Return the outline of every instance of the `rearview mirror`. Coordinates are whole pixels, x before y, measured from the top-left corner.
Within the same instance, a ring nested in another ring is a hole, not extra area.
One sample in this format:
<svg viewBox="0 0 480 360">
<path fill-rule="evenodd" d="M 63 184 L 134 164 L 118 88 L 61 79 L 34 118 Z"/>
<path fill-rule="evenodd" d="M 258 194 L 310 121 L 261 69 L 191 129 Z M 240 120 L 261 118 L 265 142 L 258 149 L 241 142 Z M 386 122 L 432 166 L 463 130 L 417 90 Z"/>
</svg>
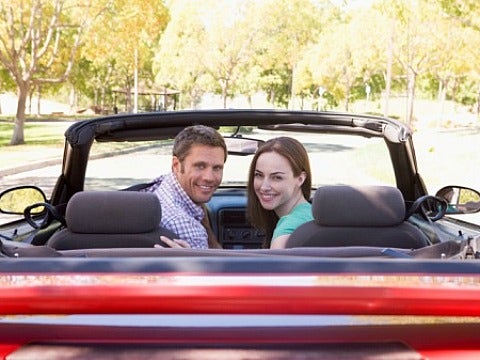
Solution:
<svg viewBox="0 0 480 360">
<path fill-rule="evenodd" d="M 263 142 L 262 140 L 247 138 L 237 136 L 235 137 L 226 137 L 224 138 L 227 148 L 228 154 L 238 155 L 242 156 L 255 154 L 255 153 L 259 147 Z"/>
</svg>

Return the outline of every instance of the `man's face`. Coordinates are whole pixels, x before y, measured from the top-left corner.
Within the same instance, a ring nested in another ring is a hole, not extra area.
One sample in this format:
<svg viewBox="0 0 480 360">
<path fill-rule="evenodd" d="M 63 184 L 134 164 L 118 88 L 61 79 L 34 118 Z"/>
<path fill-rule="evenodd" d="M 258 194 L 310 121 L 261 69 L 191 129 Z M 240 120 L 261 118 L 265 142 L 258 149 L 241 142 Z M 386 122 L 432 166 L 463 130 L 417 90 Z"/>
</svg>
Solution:
<svg viewBox="0 0 480 360">
<path fill-rule="evenodd" d="M 177 157 L 173 156 L 172 169 L 179 183 L 192 200 L 194 202 L 198 204 L 208 202 L 217 188 L 220 184 L 223 176 L 224 160 L 225 155 L 223 148 L 204 145 L 193 145 L 189 153 L 181 163 Z"/>
</svg>

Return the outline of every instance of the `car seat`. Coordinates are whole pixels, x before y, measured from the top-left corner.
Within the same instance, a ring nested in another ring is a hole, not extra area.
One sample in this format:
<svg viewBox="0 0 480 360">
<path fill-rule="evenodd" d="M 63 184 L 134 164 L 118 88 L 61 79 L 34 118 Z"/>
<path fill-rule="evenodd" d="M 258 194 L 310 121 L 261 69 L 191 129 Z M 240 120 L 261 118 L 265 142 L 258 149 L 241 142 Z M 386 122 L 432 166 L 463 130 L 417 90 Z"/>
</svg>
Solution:
<svg viewBox="0 0 480 360">
<path fill-rule="evenodd" d="M 131 191 L 84 191 L 74 194 L 67 204 L 65 218 L 67 227 L 56 233 L 47 241 L 46 245 L 57 250 L 65 250 L 99 248 L 131 248 L 152 247 L 156 244 L 164 244 L 160 239 L 162 235 L 171 238 L 178 238 L 174 233 L 160 226 L 161 214 L 161 206 L 156 194 Z"/>
<path fill-rule="evenodd" d="M 391 247 L 409 249 L 417 249 L 430 244 L 428 238 L 419 228 L 405 220 L 406 211 L 404 199 L 399 189 L 389 186 L 360 186 L 332 185 L 318 188 L 315 192 L 312 201 L 312 211 L 314 219 L 300 226 L 292 233 L 285 246 L 289 248 L 298 247 L 364 246 Z"/>
</svg>

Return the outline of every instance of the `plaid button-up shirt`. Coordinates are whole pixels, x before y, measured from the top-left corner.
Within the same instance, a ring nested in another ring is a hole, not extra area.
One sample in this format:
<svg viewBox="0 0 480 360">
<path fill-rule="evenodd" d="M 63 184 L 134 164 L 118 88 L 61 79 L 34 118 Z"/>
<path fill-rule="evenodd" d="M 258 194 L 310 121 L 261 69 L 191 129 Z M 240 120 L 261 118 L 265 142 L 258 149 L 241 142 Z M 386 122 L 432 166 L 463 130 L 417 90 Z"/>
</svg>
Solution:
<svg viewBox="0 0 480 360">
<path fill-rule="evenodd" d="M 160 225 L 172 231 L 178 235 L 178 238 L 186 241 L 190 244 L 191 248 L 208 248 L 208 234 L 201 222 L 205 215 L 202 207 L 194 203 L 180 185 L 173 172 L 156 178 L 153 185 L 143 190 L 143 191 L 155 193 L 160 200 L 162 213 Z"/>
</svg>

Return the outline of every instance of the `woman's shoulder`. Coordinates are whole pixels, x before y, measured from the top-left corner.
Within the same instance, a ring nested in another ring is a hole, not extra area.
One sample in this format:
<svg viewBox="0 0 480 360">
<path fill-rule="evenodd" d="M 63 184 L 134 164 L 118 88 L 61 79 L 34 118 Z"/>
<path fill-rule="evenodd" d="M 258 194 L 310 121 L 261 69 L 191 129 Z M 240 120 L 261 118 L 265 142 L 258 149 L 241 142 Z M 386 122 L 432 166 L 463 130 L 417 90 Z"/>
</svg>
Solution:
<svg viewBox="0 0 480 360">
<path fill-rule="evenodd" d="M 282 222 L 288 222 L 288 223 L 300 221 L 306 221 L 313 220 L 312 209 L 312 205 L 308 202 L 303 203 L 299 204 L 292 209 L 290 213 L 286 215 L 281 218 Z"/>
<path fill-rule="evenodd" d="M 301 214 L 304 216 L 311 217 L 313 220 L 312 209 L 312 204 L 308 202 L 303 202 L 295 207 L 292 211 L 291 214 Z"/>
</svg>

